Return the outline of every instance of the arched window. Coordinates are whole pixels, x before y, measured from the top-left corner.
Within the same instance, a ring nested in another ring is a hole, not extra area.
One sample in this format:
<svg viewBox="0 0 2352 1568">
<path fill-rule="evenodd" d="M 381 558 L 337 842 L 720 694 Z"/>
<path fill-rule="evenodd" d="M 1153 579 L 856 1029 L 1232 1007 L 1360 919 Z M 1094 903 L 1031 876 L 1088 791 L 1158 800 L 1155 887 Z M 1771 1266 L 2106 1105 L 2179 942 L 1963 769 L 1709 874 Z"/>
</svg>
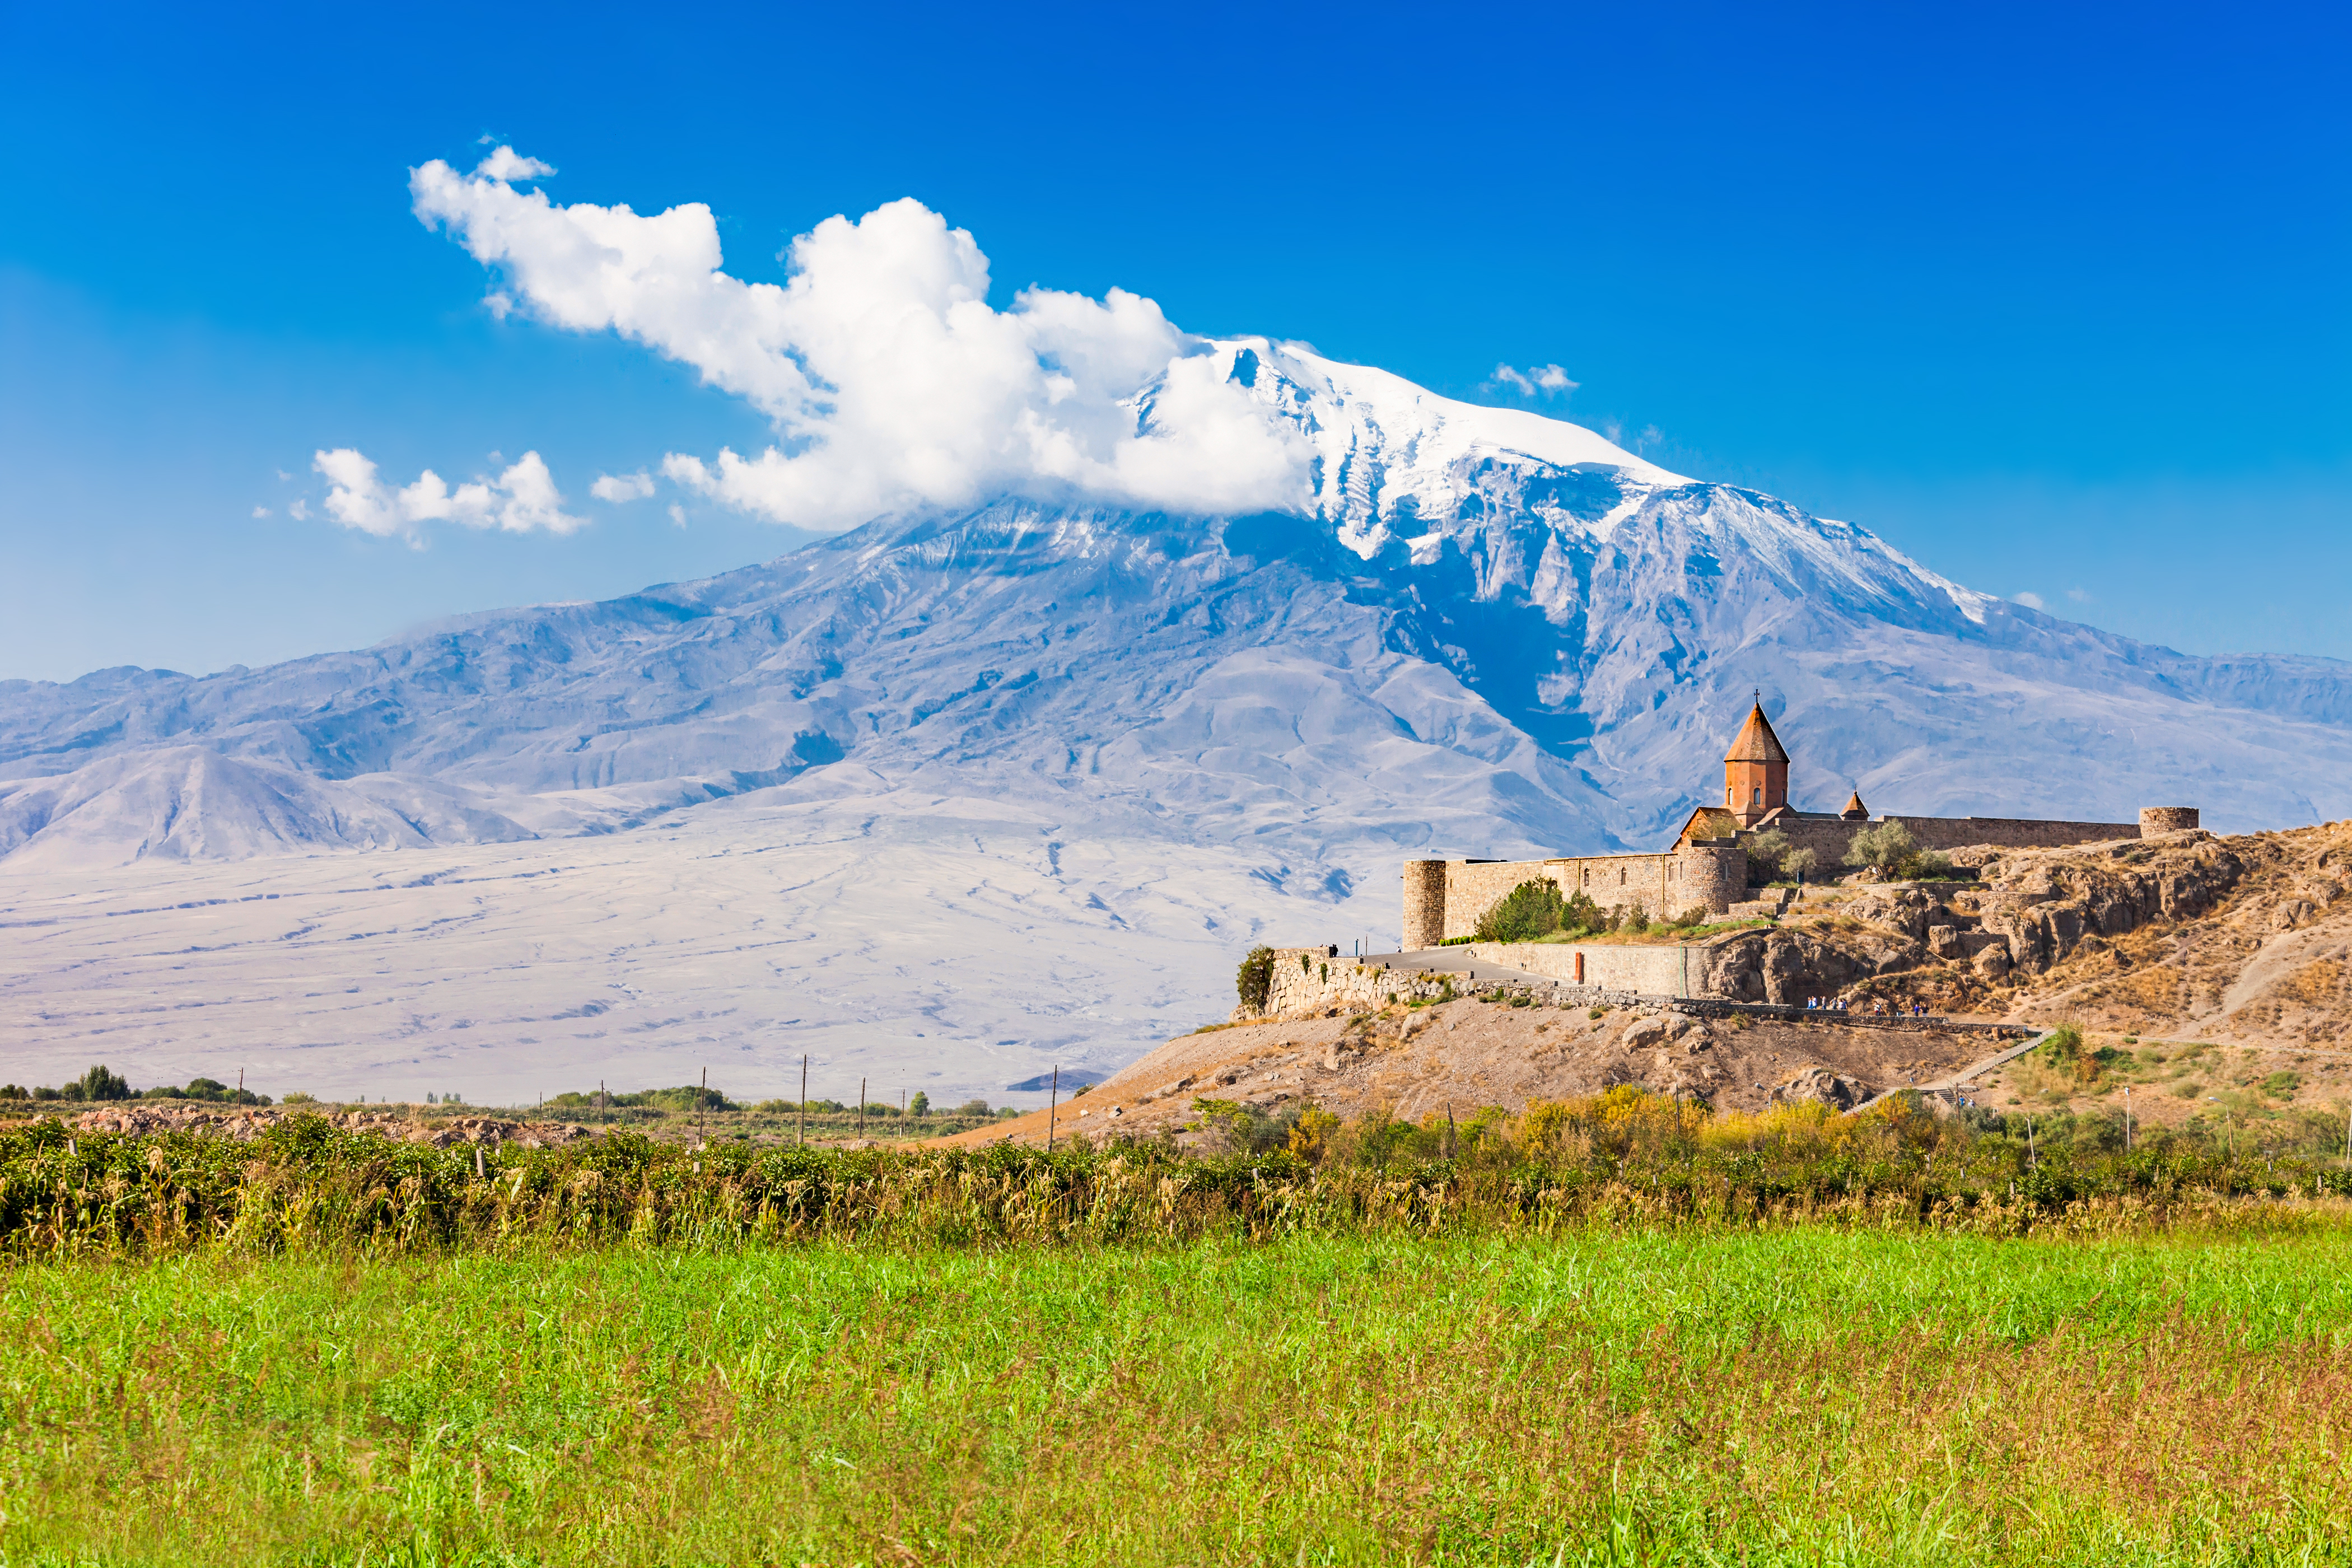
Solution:
<svg viewBox="0 0 2352 1568">
<path fill-rule="evenodd" d="M 1759 785 L 1753 791 L 1753 804 L 1760 805 L 1762 791 Z"/>
</svg>

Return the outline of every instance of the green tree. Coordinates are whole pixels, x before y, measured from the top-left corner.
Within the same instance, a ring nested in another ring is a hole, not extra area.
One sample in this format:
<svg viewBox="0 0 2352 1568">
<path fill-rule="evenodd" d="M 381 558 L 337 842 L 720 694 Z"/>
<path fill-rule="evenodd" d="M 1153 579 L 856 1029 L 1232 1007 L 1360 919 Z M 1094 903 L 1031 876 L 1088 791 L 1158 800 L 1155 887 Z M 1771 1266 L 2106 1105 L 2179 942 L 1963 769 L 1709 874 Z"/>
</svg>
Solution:
<svg viewBox="0 0 2352 1568">
<path fill-rule="evenodd" d="M 1488 910 L 1477 922 L 1475 934 L 1482 942 L 1516 942 L 1532 941 L 1561 929 L 1566 905 L 1557 882 L 1548 878 L 1520 883 Z"/>
<path fill-rule="evenodd" d="M 1250 950 L 1239 966 L 1236 982 L 1237 994 L 1241 1004 L 1255 1010 L 1264 1010 L 1268 998 L 1275 955 L 1270 947 L 1260 945 Z"/>
<path fill-rule="evenodd" d="M 63 1098 L 75 1100 L 90 1101 L 121 1100 L 132 1098 L 132 1092 L 128 1081 L 101 1064 L 93 1064 L 81 1078 L 67 1085 L 63 1092 Z"/>
<path fill-rule="evenodd" d="M 1602 927 L 1604 917 L 1599 906 L 1586 892 L 1580 889 L 1570 894 L 1562 908 L 1559 929 L 1565 931 L 1581 933 L 1599 931 Z"/>
<path fill-rule="evenodd" d="M 915 1118 L 927 1118 L 930 1108 L 928 1094 L 923 1091 L 915 1091 L 908 1104 L 908 1113 Z"/>
<path fill-rule="evenodd" d="M 1811 847 L 1801 847 L 1790 850 L 1781 857 L 1780 864 L 1784 874 L 1794 877 L 1800 880 L 1818 868 L 1821 859 L 1819 853 Z"/>
<path fill-rule="evenodd" d="M 1844 858 L 1847 865 L 1858 868 L 1875 868 L 1885 871 L 1897 867 L 1918 851 L 1916 840 L 1900 822 L 1891 820 L 1856 833 L 1851 841 Z"/>
<path fill-rule="evenodd" d="M 1748 836 L 1744 846 L 1749 867 L 1748 881 L 1753 884 L 1767 883 L 1785 869 L 1785 858 L 1792 850 L 1791 842 L 1783 832 L 1775 829 Z"/>
</svg>

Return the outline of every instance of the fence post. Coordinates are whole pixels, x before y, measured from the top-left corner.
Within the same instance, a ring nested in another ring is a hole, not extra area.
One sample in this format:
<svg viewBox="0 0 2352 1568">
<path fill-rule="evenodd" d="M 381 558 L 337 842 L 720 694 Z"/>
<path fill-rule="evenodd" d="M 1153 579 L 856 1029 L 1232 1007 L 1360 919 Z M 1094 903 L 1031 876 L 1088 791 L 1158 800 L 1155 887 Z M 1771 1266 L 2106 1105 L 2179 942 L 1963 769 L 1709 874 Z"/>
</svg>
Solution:
<svg viewBox="0 0 2352 1568">
<path fill-rule="evenodd" d="M 1057 1107 L 1058 1065 L 1053 1068 L 1053 1075 L 1049 1084 L 1049 1124 L 1046 1149 L 1050 1152 L 1053 1147 Z"/>
</svg>

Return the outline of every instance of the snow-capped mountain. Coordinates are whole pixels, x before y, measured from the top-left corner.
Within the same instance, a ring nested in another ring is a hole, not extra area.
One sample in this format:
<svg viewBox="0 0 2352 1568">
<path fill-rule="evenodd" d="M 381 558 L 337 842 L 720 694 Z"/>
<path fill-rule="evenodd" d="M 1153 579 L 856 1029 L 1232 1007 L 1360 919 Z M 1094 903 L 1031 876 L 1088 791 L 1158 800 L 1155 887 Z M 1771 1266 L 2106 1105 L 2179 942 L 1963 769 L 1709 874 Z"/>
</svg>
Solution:
<svg viewBox="0 0 2352 1568">
<path fill-rule="evenodd" d="M 1933 574 L 1867 531 L 1752 492 L 1674 476 L 1574 424 L 1442 399 L 1394 376 L 1256 340 L 1218 344 L 1226 375 L 1293 426 L 1313 452 L 1311 512 L 1202 521 L 1006 500 L 958 514 L 887 519 L 763 565 L 606 603 L 538 606 L 466 617 L 373 648 L 202 678 L 119 668 L 66 684 L 0 682 L 0 778 L 20 780 L 0 795 L 0 855 L 215 856 L 293 847 L 490 840 L 611 826 L 831 769 L 954 770 L 1003 787 L 1016 778 L 1140 811 L 1175 837 L 1211 843 L 1297 832 L 1296 853 L 1338 852 L 1361 837 L 1439 850 L 1647 844 L 1696 792 L 1753 687 L 1797 750 L 1798 788 L 1824 802 L 1857 785 L 1891 809 L 2124 814 L 2158 795 L 2200 803 L 2222 824 L 2303 821 L 2337 807 L 2352 667 L 2314 658 L 2189 658 L 2018 607 Z M 188 747 L 247 765 L 194 788 Z M 250 831 L 216 834 L 188 816 L 251 816 Z M 347 784 L 340 818 L 320 784 Z"/>
<path fill-rule="evenodd" d="M 359 850 L 478 857 L 595 838 L 608 860 L 647 834 L 682 855 L 865 844 L 821 906 L 762 893 L 779 917 L 856 925 L 859 886 L 918 889 L 930 951 L 988 964 L 907 1005 L 939 1029 L 992 1041 L 1016 1079 L 1080 1037 L 1022 1026 L 1041 985 L 1106 1000 L 1148 971 L 1171 1007 L 1087 1036 L 1113 1057 L 1170 1023 L 1217 1012 L 1234 948 L 1260 931 L 1298 939 L 1393 936 L 1396 861 L 1407 853 L 1498 855 L 1655 846 L 1712 781 L 1724 745 L 1758 688 L 1791 753 L 1797 803 L 1832 809 L 1857 786 L 1875 810 L 2126 818 L 2142 804 L 2198 804 L 2217 828 L 2284 825 L 2352 813 L 2352 665 L 2277 657 L 2190 658 L 2013 605 L 1937 577 L 1868 531 L 1753 492 L 1672 475 L 1574 424 L 1444 400 L 1391 375 L 1255 339 L 1213 344 L 1221 370 L 1308 448 L 1311 496 L 1295 511 L 1204 520 L 1010 497 L 958 511 L 890 517 L 759 566 L 611 600 L 474 615 L 365 649 L 202 677 L 116 668 L 66 684 L 0 682 L 0 875 L 29 899 L 101 868 Z M 1022 917 L 976 894 L 986 865 L 1020 868 Z M 880 937 L 825 960 L 849 976 L 889 945 Z M 1006 967 L 1003 947 L 1022 929 L 1046 957 Z M 519 931 L 535 917 L 520 891 L 509 913 Z"/>
</svg>

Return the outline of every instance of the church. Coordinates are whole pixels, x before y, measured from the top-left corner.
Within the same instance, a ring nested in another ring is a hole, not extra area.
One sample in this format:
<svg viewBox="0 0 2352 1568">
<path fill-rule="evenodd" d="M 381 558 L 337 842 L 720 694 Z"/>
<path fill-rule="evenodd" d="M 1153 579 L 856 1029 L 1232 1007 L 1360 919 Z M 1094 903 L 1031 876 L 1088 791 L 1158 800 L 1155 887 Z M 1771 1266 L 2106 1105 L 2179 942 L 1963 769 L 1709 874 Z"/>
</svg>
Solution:
<svg viewBox="0 0 2352 1568">
<path fill-rule="evenodd" d="M 1761 706 L 1759 695 L 1725 755 L 1720 803 L 1711 796 L 1691 812 L 1671 847 L 1655 853 L 1559 857 L 1535 860 L 1409 858 L 1403 865 L 1402 944 L 1410 952 L 1473 933 L 1480 917 L 1510 889 L 1528 880 L 1550 879 L 1566 893 L 1583 891 L 1603 909 L 1638 906 L 1652 918 L 1669 919 L 1697 909 L 1722 917 L 1748 898 L 1749 867 L 1746 845 L 1759 834 L 1776 831 L 1793 847 L 1810 848 L 1826 872 L 1843 868 L 1854 835 L 1879 823 L 1900 822 L 1922 849 L 1947 850 L 1969 847 L 2055 847 L 2139 837 L 2198 827 L 2200 813 L 2194 807 L 2144 807 L 2137 823 L 1891 815 L 1874 819 L 1856 790 L 1838 813 L 1800 811 L 1790 804 L 1790 757 Z"/>
</svg>

